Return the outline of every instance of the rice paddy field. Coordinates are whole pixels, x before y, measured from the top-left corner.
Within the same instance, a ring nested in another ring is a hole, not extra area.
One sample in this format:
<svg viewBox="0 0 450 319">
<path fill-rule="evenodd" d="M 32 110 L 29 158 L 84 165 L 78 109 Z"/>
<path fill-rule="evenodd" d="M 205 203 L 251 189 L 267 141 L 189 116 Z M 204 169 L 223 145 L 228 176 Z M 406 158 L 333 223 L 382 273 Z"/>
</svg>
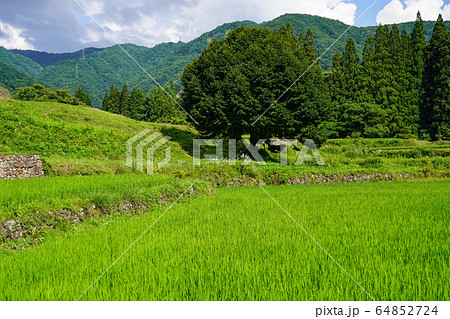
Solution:
<svg viewBox="0 0 450 319">
<path fill-rule="evenodd" d="M 190 198 L 176 204 L 166 212 L 166 207 L 156 208 L 147 214 L 109 222 L 102 226 L 69 233 L 56 233 L 39 246 L 19 251 L 5 250 L 0 253 L 0 300 L 326 300 L 371 300 L 368 294 L 376 300 L 450 300 L 450 180 L 390 183 L 277 186 L 227 188 L 217 189 L 214 196 Z M 367 294 L 303 231 L 302 227 L 366 290 Z M 146 230 L 148 230 L 105 274 L 101 276 Z M 281 209 L 274 200 L 286 210 Z"/>
<path fill-rule="evenodd" d="M 180 194 L 195 180 L 185 179 L 177 179 L 171 176 L 159 175 L 154 176 L 126 174 L 127 175 L 101 175 L 91 176 L 57 177 L 30 179 L 0 180 L 0 223 L 10 218 L 25 217 L 32 215 L 37 211 L 45 212 L 49 210 L 68 209 L 72 210 L 89 205 L 95 205 L 103 207 L 107 207 L 125 200 L 140 202 L 157 202 L 162 193 L 168 196 Z M 198 183 L 197 188 L 201 187 L 203 183 Z"/>
</svg>

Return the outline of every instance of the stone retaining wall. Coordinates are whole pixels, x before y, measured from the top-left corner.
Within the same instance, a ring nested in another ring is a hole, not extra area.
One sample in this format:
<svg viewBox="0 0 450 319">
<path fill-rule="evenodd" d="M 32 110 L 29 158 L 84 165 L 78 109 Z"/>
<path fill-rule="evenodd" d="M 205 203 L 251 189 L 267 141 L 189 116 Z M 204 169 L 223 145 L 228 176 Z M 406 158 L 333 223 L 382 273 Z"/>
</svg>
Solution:
<svg viewBox="0 0 450 319">
<path fill-rule="evenodd" d="M 11 179 L 33 178 L 40 177 L 44 177 L 43 165 L 39 155 L 0 155 L 0 180 Z"/>
</svg>

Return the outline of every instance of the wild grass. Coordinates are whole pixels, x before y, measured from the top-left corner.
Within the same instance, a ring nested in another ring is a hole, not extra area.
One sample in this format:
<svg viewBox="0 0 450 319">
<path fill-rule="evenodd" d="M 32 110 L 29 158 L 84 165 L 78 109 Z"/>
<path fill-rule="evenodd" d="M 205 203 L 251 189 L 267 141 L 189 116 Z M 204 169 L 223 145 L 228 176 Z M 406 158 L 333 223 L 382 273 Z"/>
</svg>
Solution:
<svg viewBox="0 0 450 319">
<path fill-rule="evenodd" d="M 181 180 L 170 176 L 164 176 L 134 175 L 110 175 L 75 177 L 53 177 L 36 179 L 14 180 L 0 181 L 0 226 L 7 221 L 14 220 L 15 224 L 14 231 L 21 230 L 21 238 L 10 238 L 8 233 L 0 233 L 0 249 L 10 249 L 23 248 L 40 243 L 52 232 L 61 232 L 76 231 L 82 223 L 90 222 L 94 219 L 109 217 L 113 215 L 129 216 L 137 214 L 144 214 L 148 211 L 167 205 L 178 197 L 194 182 L 190 179 Z M 195 195 L 209 195 L 211 184 L 199 181 L 195 186 L 195 193 L 189 193 L 187 197 Z"/>
<path fill-rule="evenodd" d="M 258 187 L 218 189 L 216 196 L 191 199 L 170 209 L 80 300 L 367 300 L 371 299 Z M 265 188 L 292 216 L 312 236 L 377 300 L 449 300 L 450 262 L 450 239 L 448 227 L 450 216 L 449 179 L 440 181 L 389 183 L 325 185 L 273 186 Z M 4 251 L 0 258 L 0 300 L 75 300 L 165 211 L 159 210 L 147 215 L 110 223 L 104 227 L 60 236 L 37 247 L 21 251 Z"/>
<path fill-rule="evenodd" d="M 138 187 L 149 188 L 166 183 L 170 183 L 176 180 L 172 177 L 159 175 L 155 176 L 143 175 L 105 175 L 101 176 L 69 177 L 59 177 L 32 179 L 10 180 L 0 181 L 0 207 L 13 204 L 25 204 L 47 198 L 60 199 L 68 198 L 85 194 L 103 192 L 114 192 L 123 194 L 123 192 L 130 188 L 134 189 Z"/>
</svg>

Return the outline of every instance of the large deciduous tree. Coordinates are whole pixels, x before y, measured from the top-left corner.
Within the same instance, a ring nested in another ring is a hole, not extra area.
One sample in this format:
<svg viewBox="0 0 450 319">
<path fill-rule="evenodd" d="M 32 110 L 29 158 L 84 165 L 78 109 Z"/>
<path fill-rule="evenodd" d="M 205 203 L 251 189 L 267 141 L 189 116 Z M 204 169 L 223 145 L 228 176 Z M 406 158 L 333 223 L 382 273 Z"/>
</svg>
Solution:
<svg viewBox="0 0 450 319">
<path fill-rule="evenodd" d="M 317 58 L 312 32 L 308 31 L 307 35 L 299 41 L 289 27 L 282 26 L 278 32 L 263 28 L 240 27 L 230 32 L 224 40 L 214 41 L 201 53 L 200 57 L 186 67 L 182 77 L 184 85 L 183 100 L 184 106 L 199 124 L 198 128 L 207 136 L 214 137 L 240 138 L 243 134 L 250 134 L 251 143 L 255 143 L 260 138 L 269 138 L 275 136 L 282 138 L 313 138 L 318 144 L 325 139 L 325 130 L 322 123 L 328 118 L 330 110 L 330 100 L 325 88 L 319 63 L 312 65 Z M 257 121 L 258 117 L 268 109 L 269 110 Z"/>
</svg>

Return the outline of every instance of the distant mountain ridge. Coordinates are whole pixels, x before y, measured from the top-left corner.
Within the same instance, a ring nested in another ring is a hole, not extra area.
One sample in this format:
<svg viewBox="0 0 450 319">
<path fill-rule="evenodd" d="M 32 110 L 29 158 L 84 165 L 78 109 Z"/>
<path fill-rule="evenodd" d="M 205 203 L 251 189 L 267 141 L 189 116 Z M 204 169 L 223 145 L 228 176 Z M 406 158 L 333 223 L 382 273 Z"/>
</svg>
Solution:
<svg viewBox="0 0 450 319">
<path fill-rule="evenodd" d="M 96 52 L 104 50 L 104 48 L 97 48 L 89 47 L 91 48 L 86 48 L 75 52 L 65 53 L 49 53 L 41 51 L 30 50 L 26 50 L 14 49 L 9 51 L 19 54 L 28 58 L 32 60 L 40 65 L 44 68 L 48 66 L 52 65 L 58 62 L 80 58 Z"/>
<path fill-rule="evenodd" d="M 351 27 L 339 21 L 321 17 L 302 14 L 286 14 L 273 20 L 265 22 L 259 24 L 251 21 L 239 21 L 225 24 L 214 29 L 187 43 L 182 42 L 174 43 L 163 43 L 151 48 L 129 44 L 122 45 L 141 65 L 152 77 L 162 85 L 173 81 L 177 90 L 181 90 L 180 77 L 186 65 L 196 58 L 212 39 L 223 39 L 229 31 L 241 25 L 252 27 L 266 27 L 272 29 L 277 29 L 283 24 L 290 24 L 294 33 L 298 36 L 307 32 L 309 27 L 313 32 L 319 55 L 324 53 L 320 62 L 323 69 L 328 70 L 331 66 L 332 57 L 336 51 L 343 51 L 348 38 L 353 37 L 360 57 L 367 37 L 371 34 L 375 34 L 377 26 L 361 27 Z M 83 58 L 80 51 L 58 55 L 34 51 L 21 51 L 20 54 L 9 51 L 0 47 L 0 61 L 20 71 L 37 79 L 54 89 L 60 88 L 69 89 L 73 94 L 80 85 L 89 94 L 95 107 L 101 107 L 102 98 L 112 85 L 121 86 L 127 81 L 130 89 L 134 87 L 142 89 L 146 91 L 156 84 L 116 45 L 105 49 L 86 49 Z M 410 34 L 413 29 L 414 21 L 398 24 L 400 31 L 407 30 Z M 427 39 L 431 36 L 435 21 L 424 21 Z M 327 50 L 347 29 L 348 30 L 334 45 L 331 49 Z M 445 23 L 450 28 L 450 20 Z M 73 56 L 73 59 L 65 59 Z"/>
</svg>

